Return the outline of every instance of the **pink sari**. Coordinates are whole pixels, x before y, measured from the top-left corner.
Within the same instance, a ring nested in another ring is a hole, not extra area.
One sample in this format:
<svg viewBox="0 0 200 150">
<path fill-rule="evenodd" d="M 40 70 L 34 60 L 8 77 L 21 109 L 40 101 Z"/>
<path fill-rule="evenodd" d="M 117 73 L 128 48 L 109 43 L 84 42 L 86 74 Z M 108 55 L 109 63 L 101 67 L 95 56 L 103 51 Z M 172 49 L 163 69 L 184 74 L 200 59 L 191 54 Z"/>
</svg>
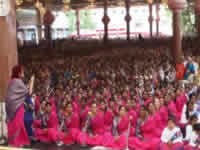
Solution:
<svg viewBox="0 0 200 150">
<path fill-rule="evenodd" d="M 37 114 L 40 108 L 40 96 L 37 96 L 35 102 L 35 110 L 36 114 Z"/>
<path fill-rule="evenodd" d="M 113 115 L 111 111 L 109 110 L 107 110 L 104 115 L 104 126 L 105 132 L 111 132 L 113 120 Z"/>
<path fill-rule="evenodd" d="M 88 142 L 89 145 L 102 145 L 103 138 L 104 132 L 105 131 L 104 128 L 104 116 L 102 112 L 98 112 L 96 116 L 91 119 L 91 122 L 90 122 L 93 134 L 93 136 L 91 137 L 89 137 Z"/>
<path fill-rule="evenodd" d="M 133 119 L 129 122 L 131 122 L 130 135 L 131 136 L 135 136 L 135 130 L 138 117 L 137 113 L 133 110 L 129 111 L 129 118 L 131 116 Z"/>
<path fill-rule="evenodd" d="M 39 120 L 34 121 L 34 126 L 35 126 L 39 127 L 34 130 L 34 134 L 37 140 L 40 140 L 42 142 L 57 142 L 58 140 L 58 129 L 57 131 L 58 125 L 58 121 L 57 116 L 55 112 L 52 112 L 48 120 L 47 121 L 47 129 L 46 133 L 43 129 L 40 128 L 41 125 L 41 121 Z"/>
<path fill-rule="evenodd" d="M 70 117 L 69 117 L 65 120 L 65 124 L 67 128 L 68 132 L 67 130 L 67 134 L 64 138 L 63 136 L 63 143 L 67 144 L 71 144 L 75 143 L 78 135 L 80 131 L 80 121 L 79 117 L 77 113 L 72 113 L 74 114 Z"/>
<path fill-rule="evenodd" d="M 49 100 L 52 105 L 52 111 L 56 113 L 56 103 L 55 105 L 54 97 L 51 97 Z"/>
<path fill-rule="evenodd" d="M 117 125 L 115 130 L 117 133 L 118 139 L 114 139 L 116 138 L 111 134 L 107 133 L 104 135 L 104 139 L 103 146 L 106 147 L 114 148 L 119 149 L 124 149 L 126 147 L 127 143 L 128 126 L 129 124 L 129 115 L 124 116 L 121 120 L 117 121 L 115 117 L 114 123 L 116 121 Z"/>
<path fill-rule="evenodd" d="M 24 124 L 24 105 L 23 105 L 21 106 L 20 106 L 16 113 L 15 117 L 9 122 L 7 122 L 8 132 L 8 140 L 9 140 L 8 144 L 16 147 L 19 147 L 30 144 L 29 138 L 26 131 Z"/>
<path fill-rule="evenodd" d="M 140 126 L 140 128 L 142 135 L 144 139 L 142 140 L 137 137 L 129 137 L 129 147 L 134 149 L 141 150 L 157 150 L 159 146 L 160 142 L 160 138 L 157 137 L 156 128 L 155 119 L 154 121 L 153 117 L 149 116 L 148 118 L 149 119 L 145 121 L 145 123 Z"/>
</svg>

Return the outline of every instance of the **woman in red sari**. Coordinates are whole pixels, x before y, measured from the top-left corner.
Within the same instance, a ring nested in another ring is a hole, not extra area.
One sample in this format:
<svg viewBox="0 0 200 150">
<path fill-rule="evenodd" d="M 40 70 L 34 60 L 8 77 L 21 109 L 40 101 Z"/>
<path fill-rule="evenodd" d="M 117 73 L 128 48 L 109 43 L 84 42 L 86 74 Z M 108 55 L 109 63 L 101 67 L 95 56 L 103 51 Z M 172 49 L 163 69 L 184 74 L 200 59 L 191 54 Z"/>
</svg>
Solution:
<svg viewBox="0 0 200 150">
<path fill-rule="evenodd" d="M 12 146 L 18 147 L 22 147 L 25 145 L 29 145 L 30 143 L 24 124 L 24 103 L 26 99 L 27 96 L 32 94 L 32 92 L 34 81 L 34 75 L 31 79 L 29 86 L 29 91 L 28 89 L 24 83 L 23 81 L 24 75 L 24 70 L 22 66 L 18 65 L 14 67 L 12 71 L 12 77 L 9 83 L 7 91 L 6 102 L 7 121 L 8 131 L 8 144 Z"/>
</svg>

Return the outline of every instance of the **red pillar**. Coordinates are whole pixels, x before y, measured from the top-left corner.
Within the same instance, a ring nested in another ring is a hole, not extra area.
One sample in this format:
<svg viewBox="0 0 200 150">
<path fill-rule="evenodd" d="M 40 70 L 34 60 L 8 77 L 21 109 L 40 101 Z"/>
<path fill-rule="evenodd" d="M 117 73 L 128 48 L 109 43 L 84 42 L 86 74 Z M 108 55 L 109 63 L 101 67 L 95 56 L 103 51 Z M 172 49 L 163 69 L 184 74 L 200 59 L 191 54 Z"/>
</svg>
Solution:
<svg viewBox="0 0 200 150">
<path fill-rule="evenodd" d="M 80 10 L 78 9 L 76 9 L 76 24 L 77 32 L 77 36 L 80 37 L 80 19 L 79 14 Z"/>
<path fill-rule="evenodd" d="M 11 75 L 11 73 L 12 67 L 18 63 L 17 43 L 16 34 L 16 16 L 15 5 L 15 1 L 11 0 L 10 1 L 10 7 L 9 14 L 6 16 L 0 16 L 0 34 L 1 32 L 0 41 L 0 84 L 0 101 L 4 101 L 5 99 L 6 91 L 8 84 L 9 79 Z"/>
<path fill-rule="evenodd" d="M 196 25 L 199 39 L 200 37 L 200 0 L 196 0 L 194 10 L 195 8 L 196 16 L 197 14 L 196 21 L 197 25 Z"/>
<path fill-rule="evenodd" d="M 43 17 L 44 21 L 43 20 L 45 27 L 45 36 L 46 40 L 51 40 L 52 36 L 51 35 L 51 25 L 53 22 L 55 18 L 50 9 L 47 9 L 46 13 L 44 15 L 44 19 Z"/>
<path fill-rule="evenodd" d="M 108 7 L 107 6 L 107 0 L 104 0 L 104 16 L 102 20 L 102 21 L 104 24 L 104 43 L 107 43 L 108 41 L 108 25 L 110 20 L 108 15 L 107 14 Z"/>
<path fill-rule="evenodd" d="M 182 49 L 182 45 L 181 28 L 181 24 L 180 20 L 181 10 L 185 8 L 185 0 L 179 0 L 173 1 L 175 0 L 169 0 L 168 4 L 170 9 L 173 11 L 173 45 L 172 54 L 174 55 L 174 59 L 176 64 L 181 64 L 183 60 L 182 59 L 183 53 Z"/>
<path fill-rule="evenodd" d="M 160 5 L 159 2 L 157 2 L 156 7 L 156 35 L 159 36 L 159 27 L 160 17 L 159 13 L 160 9 Z"/>
<path fill-rule="evenodd" d="M 130 1 L 128 0 L 125 1 L 126 10 L 126 14 L 125 19 L 127 27 L 127 31 L 126 29 L 127 33 L 127 39 L 129 42 L 130 38 L 130 23 L 131 19 L 130 12 Z"/>
<path fill-rule="evenodd" d="M 150 37 L 154 36 L 153 35 L 153 18 L 152 9 L 153 5 L 151 4 L 149 4 L 149 25 L 150 33 Z"/>
</svg>

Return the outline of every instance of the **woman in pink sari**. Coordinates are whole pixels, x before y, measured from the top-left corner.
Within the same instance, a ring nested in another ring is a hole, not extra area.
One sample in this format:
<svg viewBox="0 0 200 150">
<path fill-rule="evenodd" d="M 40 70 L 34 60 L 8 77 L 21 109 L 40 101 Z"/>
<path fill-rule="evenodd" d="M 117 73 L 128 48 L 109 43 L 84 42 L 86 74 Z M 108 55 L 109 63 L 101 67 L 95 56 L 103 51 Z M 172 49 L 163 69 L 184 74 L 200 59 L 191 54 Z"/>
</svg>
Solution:
<svg viewBox="0 0 200 150">
<path fill-rule="evenodd" d="M 138 117 L 137 105 L 135 100 L 128 100 L 127 104 L 128 112 L 129 117 L 132 117 L 131 124 L 130 132 L 130 136 L 135 136 L 135 130 Z"/>
<path fill-rule="evenodd" d="M 38 140 L 42 142 L 57 142 L 58 138 L 58 130 L 57 132 L 58 124 L 58 119 L 56 114 L 53 110 L 52 112 L 52 106 L 50 102 L 47 102 L 46 105 L 46 110 L 44 115 L 43 113 L 42 119 L 34 122 L 35 130 L 34 129 L 34 134 L 37 140 Z"/>
<path fill-rule="evenodd" d="M 127 147 L 128 145 L 127 146 L 128 142 L 127 144 L 128 139 L 127 139 L 129 136 L 129 129 L 128 131 L 129 125 L 129 121 L 131 125 L 130 118 L 131 118 L 132 120 L 132 116 L 130 117 L 129 118 L 129 113 L 128 115 L 127 110 L 125 106 L 120 106 L 119 110 L 119 114 L 118 116 L 114 118 L 113 123 L 113 128 L 114 142 L 112 147 L 115 148 L 123 149 Z M 112 144 L 112 141 L 111 142 Z"/>
<path fill-rule="evenodd" d="M 8 131 L 8 144 L 12 146 L 18 147 L 22 147 L 25 145 L 29 145 L 30 143 L 29 138 L 26 131 L 24 124 L 24 104 L 26 97 L 30 94 L 32 94 L 32 92 L 34 81 L 34 75 L 31 79 L 31 81 L 29 87 L 29 91 L 28 89 L 24 83 L 23 84 L 24 72 L 23 67 L 19 65 L 18 65 L 14 67 L 12 71 L 12 78 L 8 85 L 6 100 L 7 123 Z"/>
<path fill-rule="evenodd" d="M 129 137 L 129 147 L 134 149 L 141 150 L 157 150 L 158 146 L 159 146 L 160 140 L 157 136 L 157 133 L 155 132 L 156 127 L 155 122 L 151 116 L 150 117 L 145 106 L 141 106 L 140 109 L 140 117 L 137 121 L 136 131 L 136 137 Z"/>
<path fill-rule="evenodd" d="M 80 120 L 79 116 L 77 112 L 73 112 L 73 108 L 71 103 L 68 103 L 65 108 L 65 112 L 63 114 L 64 119 L 63 121 L 65 122 L 64 129 L 64 135 L 63 140 L 62 140 L 64 144 L 70 145 L 75 143 L 78 135 L 80 131 Z"/>
<path fill-rule="evenodd" d="M 82 145 L 88 144 L 91 145 L 95 146 L 96 145 L 102 145 L 103 141 L 104 131 L 104 116 L 102 112 L 98 110 L 97 105 L 95 102 L 93 102 L 90 109 L 91 110 L 88 114 L 87 120 L 84 127 L 82 129 L 82 133 L 81 131 L 77 137 L 77 141 Z"/>
</svg>

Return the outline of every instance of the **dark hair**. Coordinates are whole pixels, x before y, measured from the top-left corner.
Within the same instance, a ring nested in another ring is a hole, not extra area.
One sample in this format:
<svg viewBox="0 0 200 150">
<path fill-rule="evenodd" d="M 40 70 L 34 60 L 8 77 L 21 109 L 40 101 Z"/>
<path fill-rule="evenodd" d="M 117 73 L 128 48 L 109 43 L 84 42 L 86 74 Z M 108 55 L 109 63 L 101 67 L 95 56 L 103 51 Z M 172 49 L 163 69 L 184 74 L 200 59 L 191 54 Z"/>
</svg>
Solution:
<svg viewBox="0 0 200 150">
<path fill-rule="evenodd" d="M 194 125 L 194 130 L 196 131 L 200 131 L 200 123 L 198 123 Z"/>
<path fill-rule="evenodd" d="M 193 106 L 193 102 L 192 101 L 188 101 L 186 105 L 187 106 L 186 111 L 186 119 L 188 120 L 190 118 L 189 113 L 189 105 L 192 104 Z"/>
<path fill-rule="evenodd" d="M 193 115 L 188 119 L 191 121 L 195 120 L 193 119 L 198 119 L 196 115 L 195 114 Z"/>
<path fill-rule="evenodd" d="M 176 120 L 173 118 L 168 118 L 168 122 L 171 121 L 175 124 L 176 124 Z"/>
<path fill-rule="evenodd" d="M 52 106 L 52 105 L 49 101 L 48 103 L 47 101 L 46 106 Z"/>
<path fill-rule="evenodd" d="M 12 74 L 11 78 L 20 78 L 19 75 L 23 70 L 23 66 L 21 65 L 17 65 L 13 67 L 12 70 Z"/>
</svg>

